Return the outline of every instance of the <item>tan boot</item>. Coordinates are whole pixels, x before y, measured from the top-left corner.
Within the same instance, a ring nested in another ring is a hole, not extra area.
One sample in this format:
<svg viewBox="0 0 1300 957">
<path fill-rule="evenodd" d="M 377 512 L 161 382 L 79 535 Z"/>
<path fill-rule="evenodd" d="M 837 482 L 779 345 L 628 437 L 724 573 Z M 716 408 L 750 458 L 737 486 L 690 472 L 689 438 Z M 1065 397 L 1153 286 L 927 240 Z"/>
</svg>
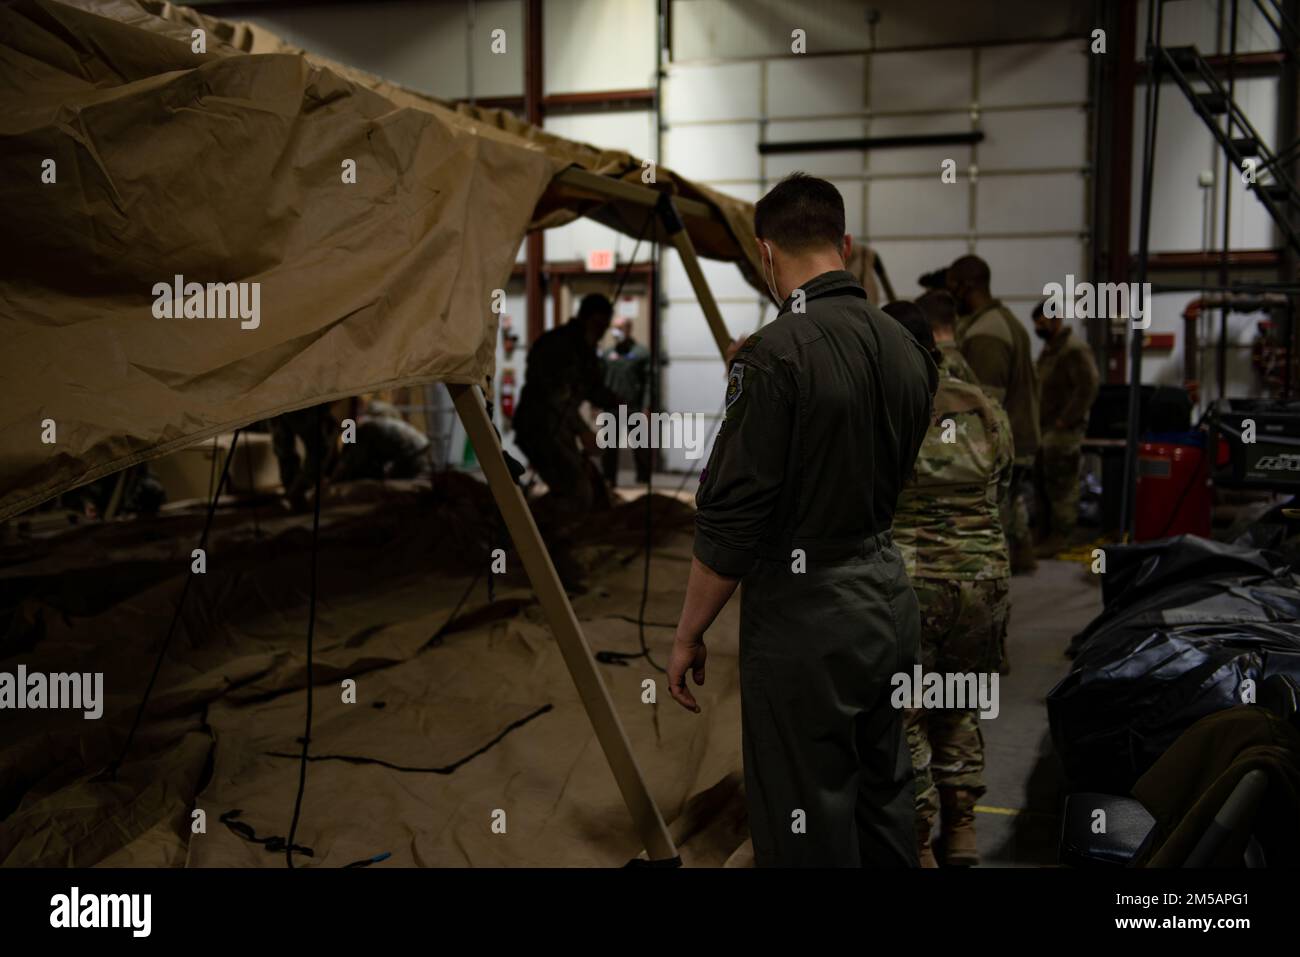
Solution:
<svg viewBox="0 0 1300 957">
<path fill-rule="evenodd" d="M 974 810 L 977 797 L 974 791 L 965 789 L 940 787 L 939 791 L 941 804 L 942 855 L 944 865 L 950 867 L 966 867 L 979 865 L 979 858 L 976 839 Z"/>
</svg>

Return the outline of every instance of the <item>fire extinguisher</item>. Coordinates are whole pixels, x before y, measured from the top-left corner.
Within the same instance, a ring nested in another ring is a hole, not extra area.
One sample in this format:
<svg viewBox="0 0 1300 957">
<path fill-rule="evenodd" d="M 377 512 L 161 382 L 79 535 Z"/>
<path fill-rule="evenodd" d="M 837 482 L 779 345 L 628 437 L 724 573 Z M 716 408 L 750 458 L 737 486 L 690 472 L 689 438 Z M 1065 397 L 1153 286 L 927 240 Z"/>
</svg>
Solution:
<svg viewBox="0 0 1300 957">
<path fill-rule="evenodd" d="M 515 409 L 515 396 L 516 388 L 514 368 L 505 368 L 502 372 L 499 396 L 499 406 L 503 416 L 507 420 L 512 420 Z"/>
</svg>

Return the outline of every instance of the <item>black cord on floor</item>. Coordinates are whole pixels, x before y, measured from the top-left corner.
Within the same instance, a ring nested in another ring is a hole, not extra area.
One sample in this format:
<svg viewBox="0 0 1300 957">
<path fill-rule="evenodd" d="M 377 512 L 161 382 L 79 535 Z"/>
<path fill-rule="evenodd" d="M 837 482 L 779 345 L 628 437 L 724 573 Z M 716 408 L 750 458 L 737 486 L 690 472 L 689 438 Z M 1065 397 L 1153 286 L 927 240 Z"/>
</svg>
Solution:
<svg viewBox="0 0 1300 957">
<path fill-rule="evenodd" d="M 648 471 L 645 496 L 646 501 L 645 518 L 645 544 L 643 574 L 643 586 L 638 615 L 638 637 L 642 654 L 653 668 L 661 673 L 666 673 L 666 669 L 655 662 L 651 656 L 645 638 L 645 613 L 648 596 L 652 547 L 653 467 Z"/>
<path fill-rule="evenodd" d="M 308 760 L 312 762 L 336 761 L 357 765 L 371 765 L 383 767 L 403 773 L 418 773 L 442 775 L 450 775 L 469 762 L 499 744 L 507 735 L 537 718 L 553 710 L 553 705 L 546 704 L 510 724 L 490 741 L 468 754 L 447 765 L 439 766 L 412 766 L 400 765 L 383 759 L 360 755 L 327 754 L 310 756 Z M 291 758 L 295 755 L 272 751 L 263 753 L 267 756 L 281 758 Z"/>
<path fill-rule="evenodd" d="M 661 673 L 666 673 L 666 669 L 658 665 L 650 655 L 645 638 L 645 609 L 647 604 L 652 541 L 652 523 L 653 459 L 651 459 L 651 466 L 647 471 L 645 498 L 646 502 L 645 519 L 645 545 L 643 575 L 643 587 L 638 616 L 638 637 L 641 650 L 640 654 L 635 656 L 619 656 L 620 658 L 633 657 L 644 657 L 653 668 Z M 614 300 L 615 305 L 634 262 L 641 240 L 656 212 L 652 211 L 648 216 L 635 245 L 632 256 L 616 291 Z M 652 366 L 650 373 L 651 383 L 655 380 L 657 370 Z"/>
<path fill-rule="evenodd" d="M 599 651 L 595 656 L 598 662 L 623 666 L 630 660 L 644 657 L 651 666 L 661 673 L 666 673 L 666 669 L 658 665 L 651 657 L 645 640 L 644 617 L 648 594 L 652 525 L 651 521 L 653 468 L 653 462 L 647 476 L 645 499 L 646 503 L 646 530 L 643 587 L 638 618 L 638 634 L 641 651 L 636 654 L 611 651 Z M 631 256 L 617 284 L 612 301 L 615 308 L 635 260 L 642 240 L 656 214 L 656 208 L 652 208 L 645 221 L 639 234 Z M 656 370 L 652 366 L 649 377 L 654 380 Z"/>
<path fill-rule="evenodd" d="M 650 561 L 652 544 L 652 514 L 653 466 L 647 478 L 645 495 L 646 507 L 646 532 L 644 552 L 643 587 L 637 621 L 641 653 L 632 654 L 609 651 L 598 652 L 595 657 L 600 663 L 625 665 L 628 661 L 644 657 L 651 666 L 661 673 L 666 673 L 666 669 L 660 666 L 651 658 L 645 638 L 645 612 L 648 596 Z M 687 483 L 695 473 L 687 471 L 676 491 L 679 497 Z M 719 422 L 725 412 L 725 404 L 719 411 L 718 416 Z"/>
<path fill-rule="evenodd" d="M 450 615 L 442 625 L 429 640 L 428 644 L 436 644 L 440 642 L 444 634 L 457 618 L 462 608 L 483 575 L 481 564 L 479 569 L 470 581 Z"/>
<path fill-rule="evenodd" d="M 243 813 L 242 809 L 235 808 L 223 813 L 219 819 L 235 835 L 251 843 L 262 845 L 269 852 L 277 852 L 285 848 L 285 838 L 278 836 L 260 837 L 252 826 L 238 819 Z M 303 846 L 295 847 L 298 852 L 307 856 L 315 856 L 312 848 Z"/>
<path fill-rule="evenodd" d="M 257 499 L 253 469 L 251 449 L 250 454 L 246 455 L 246 469 L 248 485 L 248 493 L 254 527 L 254 540 L 259 541 L 261 536 L 258 518 Z"/>
<path fill-rule="evenodd" d="M 286 866 L 294 870 L 293 854 L 295 850 L 312 856 L 312 849 L 296 845 L 295 839 L 303 802 L 307 767 L 310 762 L 318 760 L 351 760 L 357 763 L 385 763 L 374 759 L 342 757 L 330 755 L 315 757 L 309 755 L 313 717 L 314 660 L 314 629 L 316 614 L 318 573 L 319 528 L 322 495 L 323 464 L 317 467 L 314 501 L 311 550 L 306 682 L 307 704 L 301 751 L 298 756 L 300 767 L 299 780 L 288 838 L 283 840 Z M 482 575 L 481 564 L 479 571 L 472 579 L 443 626 L 436 632 L 431 641 L 438 641 L 445 631 L 456 619 Z M 384 860 L 391 856 L 387 851 L 381 854 L 343 866 L 347 868 L 364 867 Z M 323 443 L 321 428 L 322 405 L 317 407 L 316 440 Z M 550 709 L 548 705 L 516 724 L 521 724 Z M 269 849 L 278 849 L 279 838 L 273 838 Z M 323 454 L 317 460 L 323 463 Z M 513 729 L 514 724 L 501 735 Z"/>
<path fill-rule="evenodd" d="M 324 455 L 322 428 L 322 416 L 323 404 L 317 406 L 317 421 L 314 440 L 320 445 L 317 461 L 310 569 L 309 615 L 307 633 L 307 649 L 306 690 L 307 698 L 305 728 L 303 737 L 298 787 L 291 824 L 285 850 L 287 868 L 294 868 L 293 860 L 294 840 L 300 817 L 301 806 L 304 793 L 311 733 L 313 705 L 313 645 L 317 590 L 317 563 Z"/>
<path fill-rule="evenodd" d="M 182 613 L 187 595 L 196 574 L 191 570 L 186 576 L 167 632 L 159 651 L 149 680 L 136 712 L 126 740 L 120 754 L 111 763 L 105 772 L 110 780 L 116 780 L 116 774 L 129 752 L 142 719 L 174 633 Z M 223 465 L 220 476 L 210 500 L 203 530 L 197 548 L 206 552 L 207 542 L 220 496 L 225 484 L 241 431 L 237 429 L 233 434 L 231 445 Z"/>
<path fill-rule="evenodd" d="M 210 500 L 213 498 L 213 487 L 216 470 L 216 461 L 219 448 L 218 437 L 214 434 L 213 439 L 212 459 L 210 463 L 208 496 Z M 232 452 L 233 450 L 233 442 L 232 444 Z"/>
<path fill-rule="evenodd" d="M 610 614 L 591 617 L 578 617 L 579 622 L 589 622 L 609 618 L 613 618 L 625 621 L 634 624 L 638 623 L 638 618 L 629 615 L 615 614 Z M 666 622 L 644 621 L 645 627 L 676 629 L 676 622 Z"/>
<path fill-rule="evenodd" d="M 645 637 L 645 611 L 648 598 L 649 578 L 652 544 L 653 468 L 651 468 L 646 484 L 644 499 L 646 503 L 643 575 L 643 585 L 637 621 L 640 652 L 635 654 L 605 650 L 598 652 L 595 657 L 600 663 L 624 666 L 631 660 L 643 658 L 658 672 L 666 674 L 666 669 L 660 665 L 651 657 Z"/>
</svg>

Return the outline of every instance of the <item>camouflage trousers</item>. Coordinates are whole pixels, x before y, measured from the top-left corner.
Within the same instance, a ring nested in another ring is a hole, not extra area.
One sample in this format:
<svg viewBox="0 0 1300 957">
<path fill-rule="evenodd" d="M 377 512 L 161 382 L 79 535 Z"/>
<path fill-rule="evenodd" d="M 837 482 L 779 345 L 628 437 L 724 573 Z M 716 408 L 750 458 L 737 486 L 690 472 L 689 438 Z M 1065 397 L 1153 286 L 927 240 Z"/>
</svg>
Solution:
<svg viewBox="0 0 1300 957">
<path fill-rule="evenodd" d="M 1079 477 L 1083 431 L 1045 431 L 1042 436 L 1037 465 L 1037 483 L 1043 501 L 1044 535 L 1068 539 L 1076 527 L 1079 507 Z"/>
<path fill-rule="evenodd" d="M 1030 524 L 1030 513 L 1029 502 L 1033 493 L 1033 470 L 1031 462 L 1021 465 L 1017 459 L 1017 464 L 1013 467 L 1012 478 L 1008 489 L 999 503 L 999 508 L 1001 523 L 1013 556 L 1018 550 L 1031 551 L 1033 546 Z"/>
<path fill-rule="evenodd" d="M 913 586 L 921 610 L 921 661 L 924 672 L 953 673 L 991 673 L 999 670 L 1002 646 L 1009 615 L 1009 579 L 961 580 L 913 578 Z M 934 820 L 939 810 L 939 788 L 959 788 L 983 795 L 984 747 L 977 710 L 906 709 L 903 721 L 915 773 L 916 814 L 920 825 Z"/>
</svg>

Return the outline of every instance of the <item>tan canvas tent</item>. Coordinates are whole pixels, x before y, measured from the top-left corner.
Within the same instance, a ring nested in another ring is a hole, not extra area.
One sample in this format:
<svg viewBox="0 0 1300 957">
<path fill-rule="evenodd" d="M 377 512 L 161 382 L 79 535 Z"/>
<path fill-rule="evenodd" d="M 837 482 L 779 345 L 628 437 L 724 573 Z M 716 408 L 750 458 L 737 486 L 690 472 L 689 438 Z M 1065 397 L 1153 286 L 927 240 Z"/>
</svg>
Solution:
<svg viewBox="0 0 1300 957">
<path fill-rule="evenodd" d="M 215 21 L 187 9 L 155 4 L 156 16 L 132 2 L 27 0 L 0 10 L 0 194 L 8 219 L 2 319 L 7 347 L 0 362 L 8 400 L 0 428 L 0 519 L 130 464 L 282 411 L 361 392 L 431 382 L 482 384 L 491 376 L 496 330 L 491 293 L 505 284 L 524 233 L 587 215 L 636 236 L 650 211 L 640 202 L 593 191 L 579 171 L 640 186 L 643 164 L 631 156 L 553 137 L 499 111 L 454 108 L 338 65 L 301 54 L 264 31 Z M 655 188 L 675 194 L 695 246 L 704 255 L 736 261 L 755 277 L 749 206 L 657 169 Z M 202 319 L 188 283 L 219 284 L 214 305 L 234 305 L 229 283 L 257 283 L 257 319 Z M 167 319 L 154 315 L 162 286 L 179 287 L 183 300 Z M 196 25 L 207 30 L 205 53 L 193 53 Z M 355 182 L 344 182 L 347 162 L 355 163 Z"/>
<path fill-rule="evenodd" d="M 119 0 L 21 0 L 0 9 L 0 194 L 7 215 L 6 274 L 0 278 L 1 374 L 7 399 L 0 427 L 0 521 L 68 489 L 223 431 L 321 401 L 406 385 L 447 382 L 645 847 L 652 857 L 672 857 L 673 847 L 522 496 L 511 481 L 477 387 L 490 380 L 497 332 L 492 295 L 505 285 L 524 233 L 586 215 L 630 233 L 670 242 L 680 251 L 720 349 L 728 338 L 694 252 L 737 262 L 752 283 L 757 274 L 748 207 L 660 169 L 648 188 L 640 160 L 544 134 L 501 112 L 455 108 L 292 49 L 264 31 L 221 23 L 184 8 Z"/>
</svg>

